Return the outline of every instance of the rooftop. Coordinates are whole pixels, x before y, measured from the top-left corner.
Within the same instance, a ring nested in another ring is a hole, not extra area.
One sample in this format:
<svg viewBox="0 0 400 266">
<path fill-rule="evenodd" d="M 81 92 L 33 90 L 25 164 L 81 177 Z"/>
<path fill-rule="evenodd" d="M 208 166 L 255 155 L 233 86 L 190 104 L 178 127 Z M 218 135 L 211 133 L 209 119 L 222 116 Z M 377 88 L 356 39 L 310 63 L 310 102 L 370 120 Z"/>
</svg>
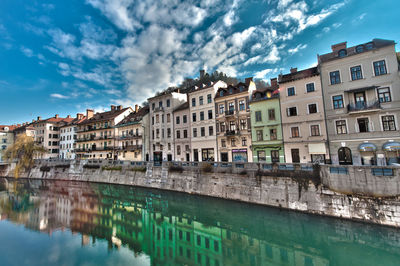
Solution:
<svg viewBox="0 0 400 266">
<path fill-rule="evenodd" d="M 116 108 L 109 111 L 97 113 L 94 114 L 92 118 L 86 119 L 79 124 L 83 125 L 88 124 L 96 122 L 106 121 L 114 118 L 121 114 L 127 110 L 131 108 L 129 107 L 124 108 L 120 107 L 122 108 Z"/>
<path fill-rule="evenodd" d="M 144 116 L 149 113 L 149 106 L 146 106 L 142 108 L 139 108 L 137 112 L 133 112 L 131 113 L 120 122 L 117 126 L 122 126 L 135 123 L 141 121 L 143 117 Z"/>
<path fill-rule="evenodd" d="M 299 71 L 295 70 L 289 74 L 279 75 L 279 83 L 284 83 L 293 81 L 310 77 L 319 75 L 319 72 L 317 67 L 314 67 Z"/>
</svg>

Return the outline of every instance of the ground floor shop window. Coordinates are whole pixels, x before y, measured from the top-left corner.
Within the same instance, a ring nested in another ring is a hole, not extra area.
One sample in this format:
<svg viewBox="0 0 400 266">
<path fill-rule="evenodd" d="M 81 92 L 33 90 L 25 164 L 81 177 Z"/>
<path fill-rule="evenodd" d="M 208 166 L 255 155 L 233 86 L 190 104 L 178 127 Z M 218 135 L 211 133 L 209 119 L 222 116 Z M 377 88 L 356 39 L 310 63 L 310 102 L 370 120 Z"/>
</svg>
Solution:
<svg viewBox="0 0 400 266">
<path fill-rule="evenodd" d="M 214 149 L 202 149 L 202 161 L 214 161 Z"/>
<path fill-rule="evenodd" d="M 275 163 L 279 163 L 280 162 L 279 151 L 280 150 L 271 150 L 271 162 Z"/>
<path fill-rule="evenodd" d="M 228 162 L 228 153 L 221 153 L 221 161 L 224 162 Z"/>
<path fill-rule="evenodd" d="M 321 164 L 325 163 L 325 155 L 323 154 L 311 154 L 311 159 L 312 163 L 316 163 Z"/>
<path fill-rule="evenodd" d="M 258 150 L 257 155 L 258 162 L 265 162 L 266 160 L 266 152 L 264 151 L 259 151 Z"/>
<path fill-rule="evenodd" d="M 232 150 L 232 161 L 235 162 L 247 162 L 247 149 L 236 149 Z"/>
</svg>

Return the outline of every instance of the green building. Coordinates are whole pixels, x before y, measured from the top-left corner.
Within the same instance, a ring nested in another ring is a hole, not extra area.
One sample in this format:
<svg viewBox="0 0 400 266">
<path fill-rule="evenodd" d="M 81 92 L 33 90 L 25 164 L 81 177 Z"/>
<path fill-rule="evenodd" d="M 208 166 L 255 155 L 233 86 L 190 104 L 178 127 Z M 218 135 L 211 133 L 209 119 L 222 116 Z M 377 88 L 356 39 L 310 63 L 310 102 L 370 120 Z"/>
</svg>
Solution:
<svg viewBox="0 0 400 266">
<path fill-rule="evenodd" d="M 279 88 L 276 77 L 275 79 L 271 79 L 271 86 L 263 89 L 259 89 L 253 92 L 252 97 L 250 102 L 251 120 L 252 144 L 253 162 L 281 163 L 285 163 L 281 118 L 279 94 Z"/>
</svg>

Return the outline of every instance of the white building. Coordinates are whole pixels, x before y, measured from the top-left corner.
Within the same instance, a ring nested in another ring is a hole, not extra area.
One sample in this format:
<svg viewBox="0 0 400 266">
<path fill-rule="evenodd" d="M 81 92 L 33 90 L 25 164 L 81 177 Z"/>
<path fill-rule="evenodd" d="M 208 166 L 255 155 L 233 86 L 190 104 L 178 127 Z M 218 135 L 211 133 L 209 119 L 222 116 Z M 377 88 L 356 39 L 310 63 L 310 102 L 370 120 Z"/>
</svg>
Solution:
<svg viewBox="0 0 400 266">
<path fill-rule="evenodd" d="M 75 142 L 77 138 L 77 125 L 86 119 L 86 117 L 82 114 L 78 113 L 75 119 L 61 127 L 60 128 L 60 142 L 59 144 L 60 148 L 59 153 L 59 157 L 62 159 L 75 159 L 75 154 L 74 149 L 76 144 Z"/>
</svg>

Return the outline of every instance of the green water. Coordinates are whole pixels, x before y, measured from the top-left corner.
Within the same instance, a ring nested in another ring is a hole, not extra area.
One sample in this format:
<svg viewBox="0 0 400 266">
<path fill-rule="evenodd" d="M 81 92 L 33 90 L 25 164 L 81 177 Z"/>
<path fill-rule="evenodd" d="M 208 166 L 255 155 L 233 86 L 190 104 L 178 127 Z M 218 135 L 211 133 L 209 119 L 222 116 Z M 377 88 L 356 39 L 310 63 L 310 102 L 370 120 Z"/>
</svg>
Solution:
<svg viewBox="0 0 400 266">
<path fill-rule="evenodd" d="M 21 180 L 17 183 L 0 177 L 0 265 L 208 265 L 212 266 L 221 265 L 400 265 L 400 230 L 396 229 L 310 215 L 228 201 L 169 192 L 113 185 L 57 181 Z"/>
</svg>

